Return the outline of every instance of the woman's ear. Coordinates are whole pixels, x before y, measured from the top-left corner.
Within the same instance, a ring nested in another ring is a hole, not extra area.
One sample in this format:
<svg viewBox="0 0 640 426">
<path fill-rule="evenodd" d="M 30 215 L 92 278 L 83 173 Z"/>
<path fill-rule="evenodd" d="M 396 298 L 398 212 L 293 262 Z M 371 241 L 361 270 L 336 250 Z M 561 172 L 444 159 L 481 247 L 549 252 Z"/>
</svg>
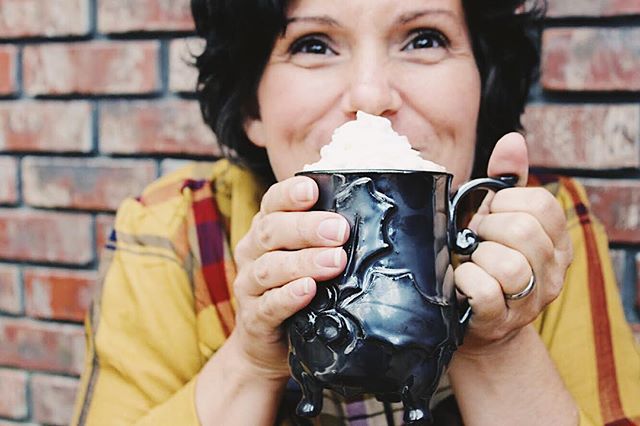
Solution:
<svg viewBox="0 0 640 426">
<path fill-rule="evenodd" d="M 264 148 L 266 145 L 266 140 L 264 132 L 264 127 L 262 122 L 259 117 L 249 117 L 245 119 L 243 126 L 246 134 L 250 141 L 256 146 Z"/>
</svg>

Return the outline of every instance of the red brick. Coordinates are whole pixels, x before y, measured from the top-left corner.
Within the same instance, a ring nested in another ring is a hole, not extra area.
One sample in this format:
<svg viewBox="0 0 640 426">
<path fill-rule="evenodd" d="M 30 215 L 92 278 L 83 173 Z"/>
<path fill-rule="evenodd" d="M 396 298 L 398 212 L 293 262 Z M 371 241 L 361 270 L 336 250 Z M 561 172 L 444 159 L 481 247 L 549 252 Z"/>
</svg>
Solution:
<svg viewBox="0 0 640 426">
<path fill-rule="evenodd" d="M 90 102 L 80 101 L 70 101 L 66 102 L 52 101 L 14 101 L 12 102 L 0 102 L 0 151 L 26 151 L 35 152 L 39 151 L 56 152 L 89 152 L 92 147 L 92 110 Z"/>
<path fill-rule="evenodd" d="M 155 41 L 97 41 L 80 43 L 51 43 L 26 46 L 23 53 L 24 75 L 24 91 L 30 95 L 95 94 L 143 94 L 155 92 L 160 89 L 159 66 L 159 43 Z"/>
<path fill-rule="evenodd" d="M 27 373 L 26 372 L 0 368 L 0 416 L 18 420 L 26 418 L 28 414 L 27 389 L 28 383 Z"/>
<path fill-rule="evenodd" d="M 622 287 L 624 280 L 625 271 L 625 267 L 626 251 L 622 249 L 612 249 L 610 248 L 609 252 L 613 268 L 618 286 Z"/>
<path fill-rule="evenodd" d="M 90 29 L 89 8 L 89 0 L 0 0 L 0 38 L 38 37 L 75 36 L 88 34 Z"/>
<path fill-rule="evenodd" d="M 14 204 L 18 201 L 17 178 L 17 161 L 15 158 L 0 156 L 0 182 L 3 182 L 0 186 L 0 204 Z"/>
<path fill-rule="evenodd" d="M 580 179 L 587 191 L 594 213 L 604 224 L 610 241 L 622 243 L 640 243 L 640 181 L 626 180 Z"/>
<path fill-rule="evenodd" d="M 32 379 L 33 419 L 38 422 L 50 425 L 69 425 L 72 417 L 75 396 L 78 388 L 78 380 L 67 377 L 35 374 Z"/>
<path fill-rule="evenodd" d="M 56 262 L 79 265 L 85 265 L 93 260 L 92 223 L 90 215 L 55 212 L 36 211 L 19 209 L 0 209 L 0 259 L 20 260 L 50 262 Z"/>
<path fill-rule="evenodd" d="M 172 92 L 194 92 L 196 86 L 198 74 L 197 70 L 194 65 L 195 61 L 194 55 L 200 54 L 204 47 L 204 40 L 197 38 L 186 38 L 182 39 L 176 39 L 171 42 L 169 46 L 169 87 Z"/>
<path fill-rule="evenodd" d="M 95 232 L 96 238 L 96 248 L 97 258 L 101 260 L 103 252 L 105 246 L 109 240 L 109 237 L 113 229 L 113 226 L 115 221 L 115 217 L 111 215 L 101 214 L 96 217 L 95 223 L 96 222 Z"/>
<path fill-rule="evenodd" d="M 98 0 L 98 28 L 100 32 L 109 33 L 135 32 L 142 31 L 191 31 L 194 27 L 189 0 L 138 0 L 134 2 L 130 0 Z"/>
<path fill-rule="evenodd" d="M 552 17 L 564 17 L 568 16 L 583 17 L 587 16 L 594 17 L 640 14 L 640 0 L 549 0 L 548 5 L 547 16 Z"/>
<path fill-rule="evenodd" d="M 0 265 L 0 311 L 16 315 L 23 313 L 22 298 L 22 287 L 20 281 L 19 271 L 17 267 L 9 265 Z"/>
<path fill-rule="evenodd" d="M 9 45 L 0 46 L 0 95 L 7 95 L 14 94 L 17 90 L 16 68 L 17 62 L 17 50 L 15 46 Z M 0 18 L 0 22 L 2 22 L 2 18 Z"/>
<path fill-rule="evenodd" d="M 545 89 L 563 91 L 640 91 L 640 28 L 609 28 L 605 29 L 585 28 L 550 28 L 543 33 L 542 84 Z"/>
<path fill-rule="evenodd" d="M 138 153 L 192 154 L 199 155 L 219 155 L 219 150 L 213 132 L 204 124 L 196 101 L 171 99 L 167 101 L 128 101 L 106 102 L 101 105 L 100 118 L 100 150 L 107 153 L 129 154 Z"/>
<path fill-rule="evenodd" d="M 160 171 L 162 176 L 166 175 L 175 171 L 194 162 L 191 160 L 178 159 L 174 159 L 168 158 L 170 159 L 165 159 L 161 161 L 160 167 Z"/>
<path fill-rule="evenodd" d="M 54 324 L 26 319 L 16 319 L 0 317 L 0 338 L 3 343 L 0 347 L 0 365 L 19 368 L 78 375 L 82 371 L 84 352 L 84 334 L 83 327 L 79 325 L 61 324 Z"/>
<path fill-rule="evenodd" d="M 593 104 L 569 105 L 533 104 L 527 107 L 523 120 L 526 129 L 531 164 L 535 166 L 566 168 L 604 169 L 640 167 L 640 105 L 597 105 Z"/>
<path fill-rule="evenodd" d="M 156 178 L 157 173 L 155 161 L 149 160 L 117 160 L 101 158 L 80 159 L 74 158 L 56 158 L 28 157 L 23 160 L 22 176 L 24 200 L 29 205 L 41 207 L 55 207 L 98 210 L 115 210 L 124 198 L 139 195 L 146 185 Z"/>
<path fill-rule="evenodd" d="M 45 268 L 29 268 L 24 271 L 25 300 L 26 314 L 32 317 L 45 319 L 66 320 L 82 322 L 92 300 L 94 286 L 98 275 L 95 271 L 75 271 Z"/>
<path fill-rule="evenodd" d="M 211 165 L 214 160 L 206 161 L 207 160 L 201 161 L 186 159 L 179 159 L 169 158 L 161 161 L 160 168 L 161 176 L 167 175 L 184 167 L 190 165 L 194 164 Z"/>
</svg>

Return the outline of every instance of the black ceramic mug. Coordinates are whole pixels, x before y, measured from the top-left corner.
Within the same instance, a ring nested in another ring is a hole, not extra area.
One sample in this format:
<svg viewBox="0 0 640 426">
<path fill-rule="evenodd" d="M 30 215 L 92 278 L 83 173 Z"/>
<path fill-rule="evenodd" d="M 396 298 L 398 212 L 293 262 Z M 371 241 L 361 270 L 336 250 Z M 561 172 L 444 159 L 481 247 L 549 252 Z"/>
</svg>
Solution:
<svg viewBox="0 0 640 426">
<path fill-rule="evenodd" d="M 456 213 L 459 200 L 475 189 L 499 190 L 515 185 L 514 177 L 476 179 L 461 186 L 452 200 L 449 195 L 453 175 L 447 173 L 416 171 L 315 171 L 297 173 L 314 179 L 319 188 L 319 199 L 313 209 L 336 212 L 344 216 L 350 224 L 350 237 L 344 247 L 348 258 L 344 273 L 335 279 L 317 284 L 317 293 L 310 305 L 293 316 L 286 323 L 290 347 L 289 360 L 293 378 L 301 385 L 303 396 L 297 407 L 297 414 L 310 418 L 321 411 L 323 388 L 330 388 L 346 396 L 369 393 L 384 401 L 402 401 L 405 409 L 404 419 L 407 424 L 430 418 L 429 402 L 453 353 L 461 343 L 470 312 L 468 305 L 459 303 L 455 291 L 451 253 L 470 254 L 478 244 L 478 237 L 469 229 L 457 230 Z"/>
</svg>

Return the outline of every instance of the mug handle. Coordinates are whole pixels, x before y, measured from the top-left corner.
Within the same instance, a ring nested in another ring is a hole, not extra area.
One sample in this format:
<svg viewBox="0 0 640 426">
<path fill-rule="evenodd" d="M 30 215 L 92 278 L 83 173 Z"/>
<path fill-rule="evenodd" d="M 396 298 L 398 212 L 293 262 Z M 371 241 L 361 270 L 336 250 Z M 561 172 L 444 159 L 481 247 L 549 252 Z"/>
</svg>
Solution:
<svg viewBox="0 0 640 426">
<path fill-rule="evenodd" d="M 465 228 L 457 230 L 456 220 L 457 216 L 457 208 L 460 201 L 471 192 L 481 189 L 497 191 L 508 188 L 514 187 L 518 181 L 518 177 L 514 175 L 505 175 L 498 178 L 493 178 L 489 177 L 474 179 L 460 186 L 449 204 L 449 246 L 453 252 L 462 255 L 469 255 L 473 253 L 477 247 L 480 241 L 479 237 L 470 228 Z M 465 327 L 470 318 L 471 308 L 467 303 L 467 308 L 464 314 L 460 317 L 459 323 Z"/>
</svg>

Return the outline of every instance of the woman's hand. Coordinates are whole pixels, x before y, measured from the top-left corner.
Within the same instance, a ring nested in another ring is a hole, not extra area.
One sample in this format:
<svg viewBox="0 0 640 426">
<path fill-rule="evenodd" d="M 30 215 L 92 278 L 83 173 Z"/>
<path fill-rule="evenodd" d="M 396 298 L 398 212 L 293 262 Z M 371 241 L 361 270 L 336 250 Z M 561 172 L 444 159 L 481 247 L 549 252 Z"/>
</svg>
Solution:
<svg viewBox="0 0 640 426">
<path fill-rule="evenodd" d="M 542 188 L 516 187 L 500 191 L 487 197 L 469 225 L 483 240 L 471 257 L 471 261 L 461 264 L 455 271 L 455 280 L 459 291 L 466 295 L 473 312 L 464 344 L 459 350 L 460 354 L 479 355 L 494 351 L 534 320 L 546 306 L 558 296 L 562 288 L 566 271 L 572 259 L 572 250 L 570 238 L 567 232 L 564 212 L 551 193 Z M 520 185 L 526 184 L 528 176 L 528 162 L 525 142 L 521 135 L 511 132 L 498 142 L 489 161 L 488 176 L 514 174 L 518 176 Z M 507 300 L 504 295 L 522 292 L 534 274 L 536 285 L 530 294 L 519 300 Z"/>
<path fill-rule="evenodd" d="M 283 321 L 306 306 L 314 297 L 316 290 L 316 282 L 334 278 L 342 272 L 346 264 L 346 254 L 341 246 L 348 240 L 348 222 L 339 214 L 328 212 L 308 211 L 317 201 L 318 189 L 316 184 L 311 178 L 299 176 L 274 184 L 263 197 L 260 211 L 254 218 L 249 232 L 238 244 L 234 254 L 239 273 L 233 286 L 238 305 L 236 326 L 230 339 L 239 350 L 239 356 L 245 357 L 250 367 L 255 367 L 253 373 L 261 377 L 273 379 L 286 379 L 289 375 L 287 359 L 287 341 L 282 325 Z"/>
<path fill-rule="evenodd" d="M 234 254 L 238 272 L 234 285 L 234 293 L 237 303 L 236 325 L 230 337 L 201 370 L 196 385 L 195 398 L 198 417 L 203 425 L 236 424 L 274 424 L 280 396 L 289 375 L 286 338 L 282 326 L 283 321 L 307 305 L 315 295 L 317 281 L 327 280 L 340 274 L 346 263 L 346 255 L 341 247 L 348 239 L 348 222 L 336 213 L 308 211 L 318 199 L 318 188 L 314 181 L 306 177 L 294 177 L 273 185 L 263 197 L 260 212 L 255 216 L 249 231 L 236 247 Z"/>
</svg>

